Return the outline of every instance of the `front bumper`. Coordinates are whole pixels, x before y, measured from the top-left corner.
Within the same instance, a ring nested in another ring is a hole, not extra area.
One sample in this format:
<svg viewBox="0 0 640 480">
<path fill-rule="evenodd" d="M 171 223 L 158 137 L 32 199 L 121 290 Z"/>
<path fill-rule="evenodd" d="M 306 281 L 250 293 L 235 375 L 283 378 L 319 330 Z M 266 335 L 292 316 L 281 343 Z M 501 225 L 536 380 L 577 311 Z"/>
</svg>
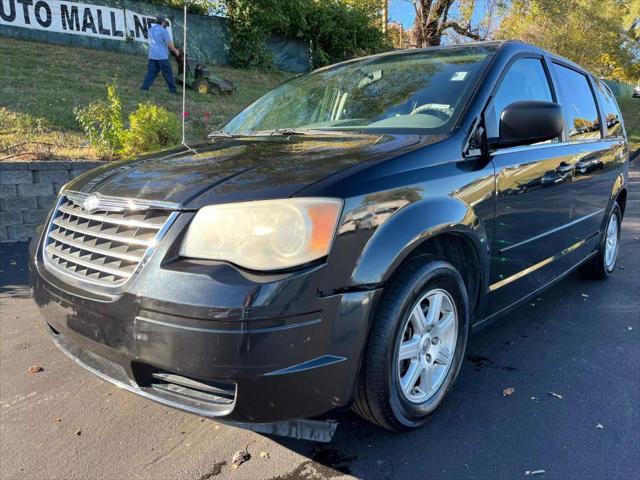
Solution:
<svg viewBox="0 0 640 480">
<path fill-rule="evenodd" d="M 158 248 L 124 294 L 112 297 L 80 290 L 50 274 L 40 261 L 38 243 L 31 244 L 29 268 L 33 294 L 55 343 L 71 358 L 100 377 L 124 389 L 166 405 L 200 415 L 233 421 L 263 423 L 315 416 L 351 403 L 368 329 L 369 314 L 381 290 L 374 290 L 319 297 L 318 287 L 324 275 L 324 266 L 318 266 L 299 272 L 268 277 L 249 276 L 226 264 L 198 263 L 175 259 L 168 261 L 170 247 Z"/>
</svg>

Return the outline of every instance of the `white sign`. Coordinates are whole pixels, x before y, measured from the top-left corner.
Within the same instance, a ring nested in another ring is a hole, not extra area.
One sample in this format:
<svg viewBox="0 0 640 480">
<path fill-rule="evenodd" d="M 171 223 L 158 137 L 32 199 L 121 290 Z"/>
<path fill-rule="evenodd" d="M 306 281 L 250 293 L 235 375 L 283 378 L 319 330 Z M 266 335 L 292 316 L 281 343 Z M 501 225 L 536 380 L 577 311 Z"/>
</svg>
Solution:
<svg viewBox="0 0 640 480">
<path fill-rule="evenodd" d="M 124 41 L 128 38 L 146 43 L 148 30 L 156 18 L 124 9 L 120 9 L 104 6 L 57 0 L 0 0 L 0 26 L 4 25 L 62 33 L 80 35 Z M 171 35 L 170 25 L 168 29 Z"/>
</svg>

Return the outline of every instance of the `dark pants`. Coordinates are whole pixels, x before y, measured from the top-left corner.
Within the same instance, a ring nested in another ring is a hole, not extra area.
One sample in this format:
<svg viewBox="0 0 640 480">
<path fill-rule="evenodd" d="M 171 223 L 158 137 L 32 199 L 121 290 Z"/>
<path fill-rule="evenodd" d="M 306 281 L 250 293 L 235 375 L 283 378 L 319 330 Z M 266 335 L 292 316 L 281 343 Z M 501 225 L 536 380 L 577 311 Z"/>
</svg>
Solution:
<svg viewBox="0 0 640 480">
<path fill-rule="evenodd" d="M 170 92 L 176 93 L 176 85 L 174 79 L 173 72 L 169 60 L 155 60 L 149 59 L 148 66 L 148 70 L 141 88 L 144 92 L 148 90 L 155 80 L 159 72 L 161 72 L 166 82 Z"/>
</svg>

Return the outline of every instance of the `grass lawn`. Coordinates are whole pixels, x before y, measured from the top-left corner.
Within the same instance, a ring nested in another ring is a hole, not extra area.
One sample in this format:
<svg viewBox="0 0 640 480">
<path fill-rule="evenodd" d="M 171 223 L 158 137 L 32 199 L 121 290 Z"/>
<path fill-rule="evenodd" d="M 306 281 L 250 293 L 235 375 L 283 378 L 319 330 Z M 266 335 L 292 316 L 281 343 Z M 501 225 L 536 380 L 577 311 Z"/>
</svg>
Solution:
<svg viewBox="0 0 640 480">
<path fill-rule="evenodd" d="M 640 98 L 617 98 L 618 103 L 622 111 L 631 151 L 634 151 L 640 148 Z"/>
<path fill-rule="evenodd" d="M 181 95 L 170 95 L 160 74 L 149 93 L 140 92 L 140 86 L 146 72 L 146 57 L 3 38 L 0 54 L 0 159 L 23 160 L 43 158 L 95 159 L 99 156 L 88 144 L 75 119 L 73 107 L 82 107 L 106 95 L 106 85 L 116 77 L 125 115 L 132 111 L 139 102 L 149 101 L 161 105 L 178 115 L 181 115 Z M 191 125 L 186 129 L 190 141 L 202 140 L 205 135 L 204 112 L 210 112 L 208 131 L 213 130 L 254 100 L 290 77 L 288 73 L 251 71 L 214 66 L 210 69 L 217 74 L 232 81 L 237 89 L 231 96 L 214 94 L 202 95 L 187 89 L 187 108 Z"/>
<path fill-rule="evenodd" d="M 181 111 L 181 97 L 168 94 L 163 78 L 159 76 L 149 93 L 140 92 L 140 86 L 146 70 L 146 59 L 142 57 L 90 49 L 70 47 L 2 38 L 0 54 L 0 159 L 23 160 L 58 158 L 74 160 L 99 159 L 99 154 L 88 144 L 75 119 L 73 107 L 82 107 L 106 95 L 106 84 L 116 79 L 126 116 L 139 102 L 148 101 L 161 105 L 178 115 Z M 214 66 L 211 71 L 235 83 L 237 90 L 231 96 L 210 94 L 204 96 L 187 89 L 187 110 L 189 114 L 187 133 L 189 141 L 196 142 L 204 139 L 206 132 L 214 129 L 261 95 L 289 78 L 291 74 L 276 71 L 267 73 L 251 70 L 243 70 Z M 640 147 L 640 99 L 619 98 L 632 151 Z M 204 112 L 210 112 L 208 127 L 203 124 Z"/>
</svg>

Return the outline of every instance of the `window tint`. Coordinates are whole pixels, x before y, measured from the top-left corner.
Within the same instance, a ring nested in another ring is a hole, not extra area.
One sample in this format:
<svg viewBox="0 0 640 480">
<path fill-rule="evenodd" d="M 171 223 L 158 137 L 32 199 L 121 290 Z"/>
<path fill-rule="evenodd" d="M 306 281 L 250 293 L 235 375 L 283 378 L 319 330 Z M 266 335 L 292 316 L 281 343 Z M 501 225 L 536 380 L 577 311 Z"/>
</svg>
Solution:
<svg viewBox="0 0 640 480">
<path fill-rule="evenodd" d="M 601 137 L 599 119 L 593 94 L 590 88 L 587 77 L 583 74 L 569 68 L 554 63 L 557 79 L 558 77 L 561 104 L 563 108 L 569 131 L 569 136 L 571 141 L 576 141 Z"/>
<path fill-rule="evenodd" d="M 598 80 L 596 81 L 597 89 L 606 124 L 605 133 L 606 131 L 606 137 L 615 137 L 623 135 L 621 121 L 622 117 L 617 104 L 609 88 L 602 82 Z"/>
<path fill-rule="evenodd" d="M 485 114 L 485 124 L 487 131 L 487 135 L 491 138 L 499 137 L 499 120 L 503 110 L 512 103 L 519 101 L 533 100 L 546 101 L 553 101 L 549 84 L 541 60 L 530 58 L 524 58 L 514 62 L 509 68 Z"/>
</svg>

